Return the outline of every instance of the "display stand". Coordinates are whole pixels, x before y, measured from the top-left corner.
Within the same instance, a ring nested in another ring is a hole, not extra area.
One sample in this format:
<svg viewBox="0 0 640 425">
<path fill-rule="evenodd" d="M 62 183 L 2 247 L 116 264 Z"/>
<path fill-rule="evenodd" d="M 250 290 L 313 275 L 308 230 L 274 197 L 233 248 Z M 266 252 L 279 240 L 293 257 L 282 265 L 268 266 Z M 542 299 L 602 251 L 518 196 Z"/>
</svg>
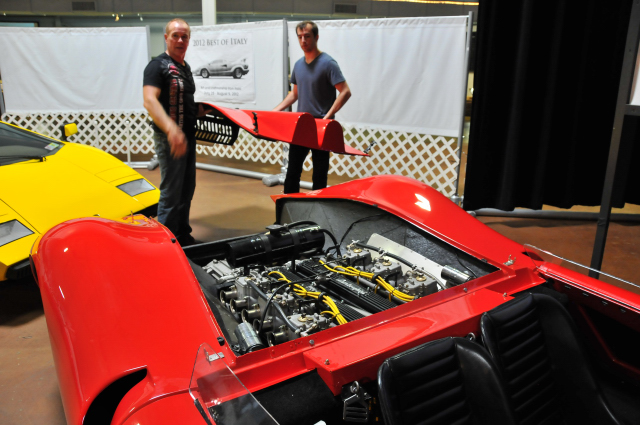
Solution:
<svg viewBox="0 0 640 425">
<path fill-rule="evenodd" d="M 591 268 L 599 270 L 602 264 L 611 214 L 612 197 L 614 188 L 617 166 L 619 158 L 623 122 L 626 115 L 640 115 L 640 108 L 629 104 L 640 35 L 640 0 L 634 0 L 632 7 L 628 30 L 616 109 L 610 148 L 600 210 L 597 223 L 597 230 L 591 262 Z M 597 278 L 597 273 L 591 271 L 590 275 Z"/>
</svg>

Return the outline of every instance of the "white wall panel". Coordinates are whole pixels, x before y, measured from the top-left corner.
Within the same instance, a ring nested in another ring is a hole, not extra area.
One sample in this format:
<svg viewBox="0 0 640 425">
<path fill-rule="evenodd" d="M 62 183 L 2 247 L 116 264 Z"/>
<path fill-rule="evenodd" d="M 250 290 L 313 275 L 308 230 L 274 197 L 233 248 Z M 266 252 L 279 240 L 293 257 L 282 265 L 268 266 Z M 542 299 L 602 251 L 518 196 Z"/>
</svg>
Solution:
<svg viewBox="0 0 640 425">
<path fill-rule="evenodd" d="M 0 71 L 2 75 L 7 113 L 58 112 L 114 111 L 142 111 L 142 83 L 143 71 L 148 61 L 147 31 L 145 27 L 129 28 L 0 28 Z"/>
<path fill-rule="evenodd" d="M 640 47 L 639 45 L 636 61 L 636 66 L 634 72 L 634 77 L 631 92 L 631 99 L 630 104 L 640 106 L 640 83 L 639 79 L 640 71 Z"/>
<path fill-rule="evenodd" d="M 460 17 L 412 18 L 319 21 L 319 48 L 337 60 L 352 91 L 352 97 L 335 118 L 343 124 L 371 125 L 376 128 L 457 137 L 461 123 L 466 79 L 465 56 L 467 16 Z M 289 54 L 292 66 L 303 55 L 296 38 L 295 29 L 296 22 L 289 22 Z"/>
<path fill-rule="evenodd" d="M 274 21 L 255 22 L 208 26 L 192 26 L 192 45 L 187 52 L 186 58 L 193 70 L 200 64 L 212 59 L 218 52 L 195 48 L 195 39 L 207 39 L 208 34 L 212 40 L 221 34 L 228 33 L 235 37 L 239 34 L 250 33 L 253 47 L 253 57 L 250 61 L 249 73 L 238 80 L 234 80 L 230 77 L 217 77 L 220 87 L 227 81 L 227 86 L 240 86 L 250 79 L 254 82 L 255 92 L 255 102 L 241 103 L 220 102 L 206 95 L 202 87 L 209 86 L 213 78 L 205 79 L 199 76 L 195 78 L 197 90 L 196 95 L 196 101 L 209 101 L 225 107 L 264 110 L 272 110 L 283 98 L 283 77 L 284 73 L 283 64 L 284 47 L 283 40 L 284 22 L 280 20 Z M 212 54 L 210 59 L 202 55 Z M 228 52 L 229 57 L 233 56 L 233 52 Z"/>
</svg>

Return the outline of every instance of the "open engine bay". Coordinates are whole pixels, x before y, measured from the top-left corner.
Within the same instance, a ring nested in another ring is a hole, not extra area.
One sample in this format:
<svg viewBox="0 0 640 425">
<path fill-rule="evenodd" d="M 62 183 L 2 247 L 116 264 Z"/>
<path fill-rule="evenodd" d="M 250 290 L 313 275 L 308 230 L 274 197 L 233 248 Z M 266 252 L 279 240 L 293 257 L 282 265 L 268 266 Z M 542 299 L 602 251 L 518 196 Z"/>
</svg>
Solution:
<svg viewBox="0 0 640 425">
<path fill-rule="evenodd" d="M 185 248 L 188 257 L 201 266 L 192 265 L 207 299 L 232 349 L 239 355 L 300 338 L 402 305 L 464 283 L 497 270 L 485 260 L 473 257 L 414 226 L 374 207 L 349 201 L 315 201 L 311 202 L 289 202 L 280 211 L 279 224 L 268 226 L 266 232 L 202 245 L 195 252 Z"/>
</svg>

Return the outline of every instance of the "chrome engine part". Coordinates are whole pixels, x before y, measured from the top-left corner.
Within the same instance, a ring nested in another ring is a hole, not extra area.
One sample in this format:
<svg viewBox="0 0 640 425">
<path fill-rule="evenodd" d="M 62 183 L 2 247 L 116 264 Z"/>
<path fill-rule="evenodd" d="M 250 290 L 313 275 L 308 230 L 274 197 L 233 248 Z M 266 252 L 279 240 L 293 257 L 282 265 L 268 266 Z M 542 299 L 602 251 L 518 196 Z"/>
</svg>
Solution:
<svg viewBox="0 0 640 425">
<path fill-rule="evenodd" d="M 403 292 L 415 297 L 418 298 L 438 292 L 438 283 L 421 272 L 408 271 L 403 277 L 403 281 L 395 286 Z"/>
</svg>

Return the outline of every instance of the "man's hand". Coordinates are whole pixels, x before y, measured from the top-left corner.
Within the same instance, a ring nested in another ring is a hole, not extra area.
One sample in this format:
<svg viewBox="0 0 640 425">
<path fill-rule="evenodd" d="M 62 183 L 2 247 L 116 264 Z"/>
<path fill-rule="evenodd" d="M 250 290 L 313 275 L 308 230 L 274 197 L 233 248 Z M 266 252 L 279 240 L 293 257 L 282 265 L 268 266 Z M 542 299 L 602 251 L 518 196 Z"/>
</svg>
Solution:
<svg viewBox="0 0 640 425">
<path fill-rule="evenodd" d="M 183 156 L 186 152 L 187 148 L 187 142 L 186 137 L 181 129 L 175 124 L 167 134 L 167 138 L 170 145 L 170 149 L 171 153 L 174 158 L 179 158 Z"/>
<path fill-rule="evenodd" d="M 167 115 L 159 101 L 159 97 L 161 92 L 160 88 L 148 85 L 143 87 L 144 106 L 155 123 L 167 136 L 168 141 L 170 145 L 171 153 L 174 158 L 178 158 L 184 155 L 187 149 L 187 143 L 186 138 L 183 132 L 173 120 Z"/>
</svg>

